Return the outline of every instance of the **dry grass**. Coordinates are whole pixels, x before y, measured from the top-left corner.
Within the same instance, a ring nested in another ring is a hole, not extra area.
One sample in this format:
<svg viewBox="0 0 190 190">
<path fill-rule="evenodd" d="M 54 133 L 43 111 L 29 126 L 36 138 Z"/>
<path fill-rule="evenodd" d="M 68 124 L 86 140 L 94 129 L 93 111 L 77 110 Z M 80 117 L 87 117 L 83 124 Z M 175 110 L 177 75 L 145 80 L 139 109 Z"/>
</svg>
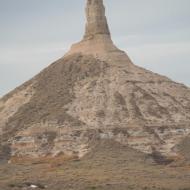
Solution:
<svg viewBox="0 0 190 190">
<path fill-rule="evenodd" d="M 68 161 L 64 161 L 65 158 L 57 157 L 52 161 L 47 158 L 40 162 L 12 164 L 0 166 L 1 171 L 0 176 L 0 189 L 6 190 L 19 189 L 19 186 L 23 186 L 27 183 L 37 183 L 42 185 L 49 190 L 58 190 L 62 189 L 71 190 L 89 190 L 93 189 L 102 190 L 153 190 L 181 190 L 190 188 L 190 167 L 175 167 L 158 165 L 145 155 L 132 149 L 110 141 L 97 143 L 92 152 L 86 155 L 82 160 L 74 159 Z"/>
</svg>

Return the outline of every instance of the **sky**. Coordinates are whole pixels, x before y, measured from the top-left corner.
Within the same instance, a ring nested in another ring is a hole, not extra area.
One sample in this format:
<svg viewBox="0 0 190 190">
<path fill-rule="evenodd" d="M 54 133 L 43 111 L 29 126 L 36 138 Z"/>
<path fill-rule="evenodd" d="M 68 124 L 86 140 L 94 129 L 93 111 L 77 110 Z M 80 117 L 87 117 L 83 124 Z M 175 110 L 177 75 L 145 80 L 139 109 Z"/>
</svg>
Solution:
<svg viewBox="0 0 190 190">
<path fill-rule="evenodd" d="M 0 0 L 0 96 L 4 95 L 32 77 L 56 60 L 63 56 L 69 49 L 72 44 L 81 40 L 84 32 L 85 18 L 85 14 L 84 9 L 86 0 Z M 114 42 L 120 49 L 125 50 L 135 64 L 146 68 L 160 74 L 165 75 L 177 82 L 183 83 L 190 87 L 190 13 L 189 9 L 190 5 L 190 0 L 104 0 L 108 21 Z"/>
</svg>

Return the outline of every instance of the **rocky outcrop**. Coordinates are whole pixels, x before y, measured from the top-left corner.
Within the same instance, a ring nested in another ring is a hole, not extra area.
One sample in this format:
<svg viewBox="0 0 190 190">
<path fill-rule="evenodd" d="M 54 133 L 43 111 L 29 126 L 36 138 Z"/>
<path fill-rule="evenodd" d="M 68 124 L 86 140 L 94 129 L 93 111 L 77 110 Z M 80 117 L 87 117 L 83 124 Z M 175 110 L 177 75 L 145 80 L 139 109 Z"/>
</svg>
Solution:
<svg viewBox="0 0 190 190">
<path fill-rule="evenodd" d="M 8 119 L 5 128 L 3 128 L 3 135 L 4 141 L 11 142 L 11 150 L 12 156 L 28 156 L 37 157 L 49 155 L 55 156 L 57 155 L 82 156 L 91 149 L 91 143 L 99 139 L 106 139 L 113 140 L 141 151 L 149 154 L 155 149 L 165 155 L 170 156 L 176 156 L 177 153 L 173 147 L 190 133 L 189 120 L 190 116 L 188 111 L 190 99 L 189 94 L 189 89 L 182 85 L 175 83 L 168 79 L 134 66 L 130 71 L 127 64 L 121 67 L 97 59 L 91 56 L 76 54 L 65 57 L 52 65 L 34 78 L 35 82 L 31 88 L 30 84 L 26 89 L 32 88 L 34 91 L 27 103 L 23 103 L 21 107 Z M 15 94 L 5 101 L 14 100 Z M 2 108 L 1 114 L 5 113 Z"/>
<path fill-rule="evenodd" d="M 86 23 L 85 34 L 81 42 L 72 45 L 71 49 L 65 56 L 77 53 L 80 53 L 88 55 L 93 55 L 97 57 L 97 56 L 102 58 L 100 59 L 106 59 L 110 58 L 111 55 L 115 57 L 119 56 L 123 56 L 125 60 L 126 59 L 128 59 L 126 54 L 117 48 L 113 43 L 111 39 L 111 37 L 105 14 L 105 9 L 103 4 L 103 0 L 87 0 L 86 13 Z"/>
<path fill-rule="evenodd" d="M 156 152 L 157 158 L 163 158 L 159 154 L 171 157 L 178 157 L 181 153 L 174 147 L 190 134 L 190 89 L 183 85 L 172 81 L 166 77 L 154 73 L 134 65 L 128 57 L 127 54 L 115 47 L 111 39 L 105 15 L 105 11 L 102 0 L 88 0 L 86 11 L 87 17 L 86 32 L 82 41 L 72 46 L 70 51 L 62 58 L 51 65 L 24 85 L 10 93 L 0 100 L 0 138 L 2 147 L 9 147 L 11 156 L 23 157 L 26 156 L 35 157 L 65 155 L 82 157 L 90 150 L 94 142 L 107 139 L 113 141 L 126 145 L 145 153 L 151 154 Z"/>
<path fill-rule="evenodd" d="M 105 9 L 103 4 L 103 0 L 89 0 L 87 1 L 86 14 L 87 21 L 86 25 L 86 29 L 84 37 L 84 40 L 89 40 L 96 36 L 97 35 L 107 35 L 110 39 L 110 33 L 107 22 L 105 15 Z"/>
</svg>

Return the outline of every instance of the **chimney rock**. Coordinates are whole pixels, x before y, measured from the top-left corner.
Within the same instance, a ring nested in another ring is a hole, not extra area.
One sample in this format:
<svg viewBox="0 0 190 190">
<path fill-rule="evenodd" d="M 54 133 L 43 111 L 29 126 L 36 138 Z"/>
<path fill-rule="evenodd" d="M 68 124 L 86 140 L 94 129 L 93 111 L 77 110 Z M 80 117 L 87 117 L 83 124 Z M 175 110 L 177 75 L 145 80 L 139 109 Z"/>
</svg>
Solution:
<svg viewBox="0 0 190 190">
<path fill-rule="evenodd" d="M 89 39 L 93 37 L 98 34 L 106 35 L 110 36 L 110 32 L 108 27 L 107 20 L 105 14 L 105 8 L 103 4 L 103 0 L 87 0 L 86 13 L 86 17 L 87 21 L 86 26 L 86 31 L 84 37 L 84 39 Z"/>
<path fill-rule="evenodd" d="M 86 24 L 85 33 L 83 39 L 79 42 L 75 44 L 72 45 L 70 50 L 65 56 L 71 55 L 72 54 L 81 53 L 84 55 L 92 55 L 96 57 L 98 57 L 104 60 L 111 60 L 116 63 L 118 59 L 118 57 L 123 57 L 124 62 L 126 65 L 126 62 L 131 65 L 131 62 L 126 53 L 118 49 L 114 44 L 111 38 L 111 36 L 107 22 L 107 20 L 105 14 L 105 8 L 103 2 L 103 0 L 87 0 L 86 11 Z"/>
</svg>

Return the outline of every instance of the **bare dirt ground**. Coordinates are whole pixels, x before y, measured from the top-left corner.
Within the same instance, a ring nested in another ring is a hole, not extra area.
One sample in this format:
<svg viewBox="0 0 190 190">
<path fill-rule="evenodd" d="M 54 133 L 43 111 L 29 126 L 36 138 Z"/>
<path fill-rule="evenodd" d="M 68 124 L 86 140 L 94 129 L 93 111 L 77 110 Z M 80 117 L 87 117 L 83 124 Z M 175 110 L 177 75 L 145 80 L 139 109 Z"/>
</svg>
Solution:
<svg viewBox="0 0 190 190">
<path fill-rule="evenodd" d="M 107 141 L 104 141 L 97 144 L 90 153 L 80 160 L 76 159 L 68 161 L 62 161 L 62 159 L 56 159 L 49 161 L 45 160 L 38 161 L 7 164 L 0 164 L 0 190 L 23 190 L 36 189 L 59 190 L 190 190 L 190 167 L 186 166 L 181 166 L 175 167 L 171 165 L 158 165 L 150 158 L 148 156 L 134 150 L 119 144 Z"/>
</svg>

